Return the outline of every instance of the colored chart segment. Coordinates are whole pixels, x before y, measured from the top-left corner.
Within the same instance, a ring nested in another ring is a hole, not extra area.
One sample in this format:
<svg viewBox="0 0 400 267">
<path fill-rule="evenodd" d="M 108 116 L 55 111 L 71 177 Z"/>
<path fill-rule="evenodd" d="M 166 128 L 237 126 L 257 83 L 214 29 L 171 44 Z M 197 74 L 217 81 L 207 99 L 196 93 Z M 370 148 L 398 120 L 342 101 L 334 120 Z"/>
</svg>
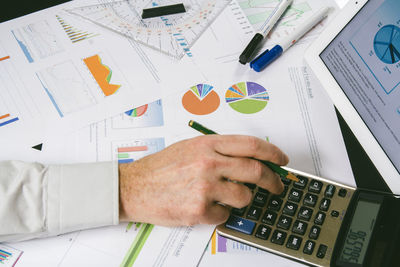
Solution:
<svg viewBox="0 0 400 267">
<path fill-rule="evenodd" d="M 15 265 L 21 256 L 23 252 L 14 248 L 1 244 L 0 245 L 0 266 L 15 266 Z"/>
<path fill-rule="evenodd" d="M 211 113 L 218 109 L 220 103 L 220 99 L 217 93 L 213 90 L 213 86 L 206 84 L 197 84 L 196 86 L 192 86 L 184 95 L 182 98 L 182 104 L 186 111 L 192 114 L 197 115 L 206 115 Z"/>
<path fill-rule="evenodd" d="M 267 90 L 262 86 L 256 83 L 252 82 L 241 82 L 231 86 L 226 92 L 225 99 L 231 108 L 241 113 L 246 114 L 253 114 L 263 110 L 266 106 L 269 100 L 269 96 Z"/>
<path fill-rule="evenodd" d="M 146 156 L 157 152 L 165 148 L 165 143 L 164 138 L 153 138 L 149 139 L 130 140 L 119 142 L 115 142 L 113 145 L 113 151 L 114 151 L 119 164 L 130 163 L 140 159 L 141 158 Z"/>
<path fill-rule="evenodd" d="M 161 126 L 164 125 L 164 120 L 162 103 L 161 99 L 150 103 L 130 110 L 116 116 L 112 118 L 111 124 L 113 129 L 125 129 L 140 128 Z"/>
<path fill-rule="evenodd" d="M 400 59 L 400 28 L 394 25 L 387 25 L 383 27 L 376 33 L 374 41 L 374 49 L 377 56 L 381 61 L 388 64 L 392 64 L 397 63 Z"/>
<path fill-rule="evenodd" d="M 107 66 L 103 64 L 101 59 L 99 55 L 94 55 L 83 60 L 86 65 L 98 84 L 106 97 L 112 95 L 117 92 L 117 91 L 121 86 L 122 85 L 110 84 L 110 83 L 112 75 L 112 70 Z"/>
<path fill-rule="evenodd" d="M 141 106 L 137 108 L 135 108 L 125 112 L 125 114 L 131 117 L 139 117 L 145 114 L 148 108 L 148 104 Z"/>
<path fill-rule="evenodd" d="M 62 18 L 58 15 L 56 15 L 56 17 L 62 27 L 70 40 L 71 40 L 72 43 L 74 43 L 88 39 L 99 35 L 100 34 L 96 34 L 85 31 L 78 29 L 67 22 Z"/>
<path fill-rule="evenodd" d="M 0 114 L 0 127 L 2 127 L 17 121 L 20 119 L 17 117 L 13 117 L 9 114 L 8 113 L 6 114 Z"/>
</svg>

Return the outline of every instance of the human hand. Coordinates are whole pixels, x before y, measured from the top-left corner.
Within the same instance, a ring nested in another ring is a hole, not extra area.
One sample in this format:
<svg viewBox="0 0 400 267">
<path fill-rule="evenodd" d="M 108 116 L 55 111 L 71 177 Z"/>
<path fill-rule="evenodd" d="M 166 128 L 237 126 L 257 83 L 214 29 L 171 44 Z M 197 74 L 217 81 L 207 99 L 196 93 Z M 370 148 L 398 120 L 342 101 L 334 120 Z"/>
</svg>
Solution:
<svg viewBox="0 0 400 267">
<path fill-rule="evenodd" d="M 280 194 L 284 187 L 278 175 L 273 172 L 258 160 L 266 160 L 281 165 L 287 165 L 288 157 L 274 145 L 256 137 L 237 135 L 206 135 L 178 142 L 157 153 L 150 155 L 132 163 L 119 165 L 120 193 L 120 220 L 125 221 L 131 221 L 149 223 L 158 225 L 175 226 L 201 224 L 218 224 L 228 220 L 230 207 L 242 208 L 250 204 L 252 196 L 251 190 L 241 183 L 250 183 L 255 184 L 275 194 Z"/>
</svg>

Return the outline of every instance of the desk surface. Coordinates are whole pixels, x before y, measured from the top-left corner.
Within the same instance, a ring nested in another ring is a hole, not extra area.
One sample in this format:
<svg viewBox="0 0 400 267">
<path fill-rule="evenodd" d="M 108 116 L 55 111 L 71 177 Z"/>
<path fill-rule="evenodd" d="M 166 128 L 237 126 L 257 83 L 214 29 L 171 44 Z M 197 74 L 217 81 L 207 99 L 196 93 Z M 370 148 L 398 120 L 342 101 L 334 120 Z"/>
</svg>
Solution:
<svg viewBox="0 0 400 267">
<path fill-rule="evenodd" d="M 340 114 L 336 111 L 347 150 L 351 164 L 356 180 L 357 186 L 360 187 L 391 192 L 390 190 L 368 157 Z M 5 8 L 0 11 L 0 22 L 6 21 L 18 17 L 49 7 L 69 1 L 67 0 L 17 0 L 12 8 Z"/>
</svg>

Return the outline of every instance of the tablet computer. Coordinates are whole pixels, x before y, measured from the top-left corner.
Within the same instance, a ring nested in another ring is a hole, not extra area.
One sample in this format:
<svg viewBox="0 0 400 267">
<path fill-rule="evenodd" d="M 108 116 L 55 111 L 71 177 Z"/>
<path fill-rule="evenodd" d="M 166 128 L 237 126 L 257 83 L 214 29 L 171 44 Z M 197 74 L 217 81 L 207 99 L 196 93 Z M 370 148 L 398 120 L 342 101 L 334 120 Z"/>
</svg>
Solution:
<svg viewBox="0 0 400 267">
<path fill-rule="evenodd" d="M 391 190 L 395 193 L 400 194 L 400 0 L 350 0 L 348 3 L 307 51 L 305 55 L 305 60 L 319 79 L 335 105 Z"/>
</svg>

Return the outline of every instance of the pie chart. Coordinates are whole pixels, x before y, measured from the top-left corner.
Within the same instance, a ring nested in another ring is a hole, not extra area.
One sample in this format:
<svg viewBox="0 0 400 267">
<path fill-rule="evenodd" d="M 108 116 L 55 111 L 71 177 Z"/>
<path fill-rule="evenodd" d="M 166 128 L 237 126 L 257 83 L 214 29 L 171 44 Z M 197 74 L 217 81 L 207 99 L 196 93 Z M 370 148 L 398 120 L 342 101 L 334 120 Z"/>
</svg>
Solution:
<svg viewBox="0 0 400 267">
<path fill-rule="evenodd" d="M 197 84 L 196 86 L 192 86 L 182 97 L 182 104 L 185 110 L 192 114 L 197 115 L 206 115 L 211 113 L 215 111 L 219 107 L 220 103 L 220 99 L 217 93 L 213 90 L 213 86 L 206 84 Z"/>
<path fill-rule="evenodd" d="M 374 49 L 377 56 L 381 61 L 387 64 L 392 64 L 396 63 L 400 61 L 400 28 L 394 25 L 386 25 L 379 30 L 376 34 L 374 40 Z"/>
<path fill-rule="evenodd" d="M 228 103 L 231 108 L 238 112 L 245 114 L 253 114 L 263 110 L 266 106 L 269 100 L 269 96 L 267 91 L 264 87 L 257 83 L 251 82 L 241 82 L 231 86 L 226 92 L 225 97 L 226 103 Z"/>
<path fill-rule="evenodd" d="M 141 106 L 130 110 L 125 112 L 125 114 L 131 117 L 139 117 L 143 115 L 144 115 L 148 108 L 148 104 Z"/>
</svg>

